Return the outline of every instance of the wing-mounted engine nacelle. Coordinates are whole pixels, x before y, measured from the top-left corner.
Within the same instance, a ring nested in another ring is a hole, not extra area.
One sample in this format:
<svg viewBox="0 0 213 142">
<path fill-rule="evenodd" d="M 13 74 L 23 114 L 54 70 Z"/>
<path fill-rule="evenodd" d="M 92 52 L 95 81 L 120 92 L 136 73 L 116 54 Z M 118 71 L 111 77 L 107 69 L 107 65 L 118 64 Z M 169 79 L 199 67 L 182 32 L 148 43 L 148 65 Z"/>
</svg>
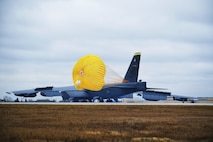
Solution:
<svg viewBox="0 0 213 142">
<path fill-rule="evenodd" d="M 62 94 L 58 91 L 42 91 L 39 93 L 43 96 L 50 97 L 58 96 L 62 96 Z"/>
<path fill-rule="evenodd" d="M 34 97 L 38 94 L 34 93 L 23 93 L 21 94 L 15 94 L 16 96 L 27 97 Z"/>
</svg>

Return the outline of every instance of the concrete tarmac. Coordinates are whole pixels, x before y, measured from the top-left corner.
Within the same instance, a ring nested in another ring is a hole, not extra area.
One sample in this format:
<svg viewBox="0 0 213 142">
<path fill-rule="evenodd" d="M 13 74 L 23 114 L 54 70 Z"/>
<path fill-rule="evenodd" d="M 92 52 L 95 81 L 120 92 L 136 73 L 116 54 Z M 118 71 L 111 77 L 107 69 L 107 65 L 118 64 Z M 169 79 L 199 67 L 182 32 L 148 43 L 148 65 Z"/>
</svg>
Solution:
<svg viewBox="0 0 213 142">
<path fill-rule="evenodd" d="M 122 102 L 117 103 L 113 102 L 114 103 L 101 103 L 85 102 L 0 102 L 0 104 L 17 104 L 34 105 L 172 105 L 170 106 L 174 105 L 189 106 L 213 106 L 213 103 L 195 103 L 183 102 L 185 103 L 179 102 L 159 102 L 143 101 L 145 102 L 135 103 L 120 103 Z"/>
</svg>

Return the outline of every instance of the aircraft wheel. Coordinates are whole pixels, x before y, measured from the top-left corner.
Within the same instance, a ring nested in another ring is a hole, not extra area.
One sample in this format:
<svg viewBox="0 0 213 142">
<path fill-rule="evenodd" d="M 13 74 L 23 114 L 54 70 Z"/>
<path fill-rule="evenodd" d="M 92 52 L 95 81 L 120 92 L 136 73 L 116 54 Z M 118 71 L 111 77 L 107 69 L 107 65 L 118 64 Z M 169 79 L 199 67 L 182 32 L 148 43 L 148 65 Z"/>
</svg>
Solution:
<svg viewBox="0 0 213 142">
<path fill-rule="evenodd" d="M 92 102 L 97 103 L 101 102 L 100 101 L 99 99 L 96 99 Z"/>
<path fill-rule="evenodd" d="M 113 102 L 113 100 L 111 99 L 107 99 L 107 102 Z"/>
</svg>

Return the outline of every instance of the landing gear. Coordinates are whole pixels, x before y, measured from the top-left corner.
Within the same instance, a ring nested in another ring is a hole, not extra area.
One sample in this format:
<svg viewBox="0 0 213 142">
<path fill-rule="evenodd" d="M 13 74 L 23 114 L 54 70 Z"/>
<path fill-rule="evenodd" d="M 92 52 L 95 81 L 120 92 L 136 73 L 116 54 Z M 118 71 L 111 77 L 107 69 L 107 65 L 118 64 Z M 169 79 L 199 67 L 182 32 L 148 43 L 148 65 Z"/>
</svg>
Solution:
<svg viewBox="0 0 213 142">
<path fill-rule="evenodd" d="M 92 102 L 97 103 L 101 102 L 100 101 L 99 99 L 96 99 Z"/>
<path fill-rule="evenodd" d="M 113 100 L 109 98 L 109 99 L 106 100 L 106 102 L 113 102 Z"/>
<path fill-rule="evenodd" d="M 94 104 L 95 103 L 103 102 L 103 99 L 100 97 L 94 97 L 93 100 Z"/>
</svg>

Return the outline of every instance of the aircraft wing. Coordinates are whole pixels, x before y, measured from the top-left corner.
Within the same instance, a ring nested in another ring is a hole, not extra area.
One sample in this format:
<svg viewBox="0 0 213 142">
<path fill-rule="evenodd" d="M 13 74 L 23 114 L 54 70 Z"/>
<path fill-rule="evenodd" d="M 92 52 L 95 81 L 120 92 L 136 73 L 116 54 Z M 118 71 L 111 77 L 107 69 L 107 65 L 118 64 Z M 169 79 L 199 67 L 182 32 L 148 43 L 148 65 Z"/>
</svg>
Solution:
<svg viewBox="0 0 213 142">
<path fill-rule="evenodd" d="M 43 96 L 51 97 L 56 96 L 62 96 L 62 93 L 60 92 L 72 90 L 76 90 L 74 86 L 61 87 L 57 87 L 47 86 L 49 87 L 44 87 L 32 89 L 24 90 L 17 91 L 7 92 L 9 94 L 13 94 L 17 96 L 29 97 L 33 97 L 37 96 L 37 93 L 39 93 Z"/>
<path fill-rule="evenodd" d="M 30 97 L 35 97 L 37 92 L 38 91 L 33 90 L 35 89 L 30 89 L 28 90 L 24 90 L 18 91 L 6 92 L 9 94 L 13 94 L 17 96 Z"/>
</svg>

